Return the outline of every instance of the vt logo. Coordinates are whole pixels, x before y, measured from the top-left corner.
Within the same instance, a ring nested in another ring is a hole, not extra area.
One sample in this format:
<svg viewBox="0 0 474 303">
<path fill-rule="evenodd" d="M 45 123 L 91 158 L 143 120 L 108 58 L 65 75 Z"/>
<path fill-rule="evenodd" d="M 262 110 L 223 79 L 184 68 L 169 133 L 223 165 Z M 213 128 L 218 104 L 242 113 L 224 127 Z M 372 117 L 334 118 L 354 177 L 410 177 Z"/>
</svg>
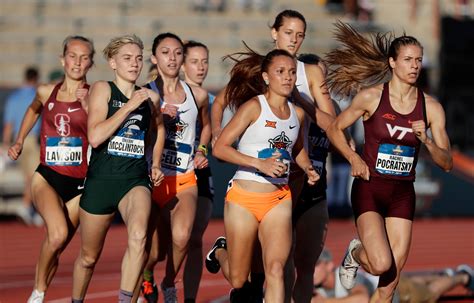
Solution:
<svg viewBox="0 0 474 303">
<path fill-rule="evenodd" d="M 397 138 L 398 140 L 402 140 L 407 133 L 411 133 L 414 131 L 410 128 L 409 128 L 398 126 L 393 126 L 387 123 L 386 124 L 387 128 L 391 137 L 394 137 L 396 134 L 398 130 L 400 133 Z"/>
</svg>

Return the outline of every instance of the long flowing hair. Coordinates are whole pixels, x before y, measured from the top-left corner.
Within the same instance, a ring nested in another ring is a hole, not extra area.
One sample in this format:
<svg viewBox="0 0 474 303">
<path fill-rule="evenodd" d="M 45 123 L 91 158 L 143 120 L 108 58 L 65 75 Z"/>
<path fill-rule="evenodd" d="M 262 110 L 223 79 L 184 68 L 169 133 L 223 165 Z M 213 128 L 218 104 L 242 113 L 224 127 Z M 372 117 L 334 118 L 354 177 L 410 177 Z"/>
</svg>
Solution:
<svg viewBox="0 0 474 303">
<path fill-rule="evenodd" d="M 231 60 L 235 63 L 230 73 L 230 79 L 227 85 L 225 93 L 225 98 L 226 104 L 229 104 L 232 108 L 236 110 L 246 101 L 253 97 L 266 92 L 266 86 L 262 77 L 261 66 L 265 57 L 252 50 L 244 41 L 243 43 L 247 51 L 238 52 L 224 56 L 222 60 Z"/>
<path fill-rule="evenodd" d="M 328 74 L 326 80 L 326 84 L 331 91 L 336 94 L 351 95 L 356 93 L 362 88 L 378 84 L 387 79 L 391 74 L 390 66 L 388 62 L 389 56 L 389 49 L 394 35 L 390 32 L 384 33 L 378 33 L 367 38 L 362 35 L 349 25 L 339 21 L 335 24 L 336 28 L 334 34 L 336 39 L 341 45 L 341 46 L 327 53 L 324 60 L 328 69 Z"/>
</svg>

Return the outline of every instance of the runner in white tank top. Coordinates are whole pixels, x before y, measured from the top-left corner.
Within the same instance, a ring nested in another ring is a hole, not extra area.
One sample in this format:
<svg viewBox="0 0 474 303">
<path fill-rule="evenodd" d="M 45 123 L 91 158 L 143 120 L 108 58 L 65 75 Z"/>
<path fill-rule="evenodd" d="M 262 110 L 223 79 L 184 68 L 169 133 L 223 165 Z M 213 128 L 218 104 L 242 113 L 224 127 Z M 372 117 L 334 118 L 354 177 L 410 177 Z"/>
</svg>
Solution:
<svg viewBox="0 0 474 303">
<path fill-rule="evenodd" d="M 271 109 L 265 96 L 260 94 L 258 97 L 261 111 L 257 120 L 245 130 L 240 139 L 237 150 L 243 154 L 256 158 L 263 159 L 271 157 L 277 151 L 280 155 L 279 160 L 286 165 L 288 169 L 292 160 L 292 150 L 298 136 L 300 125 L 294 105 L 289 102 L 290 116 L 286 119 L 281 119 L 274 114 Z M 232 179 L 237 180 L 249 180 L 262 183 L 283 184 L 288 184 L 288 170 L 279 177 L 273 178 L 266 175 L 252 167 L 240 166 Z"/>
<path fill-rule="evenodd" d="M 144 270 L 142 291 L 153 290 L 150 295 L 157 293 L 153 277 L 153 269 L 160 256 L 167 256 L 166 274 L 161 283 L 162 292 L 166 298 L 176 299 L 175 281 L 186 254 L 196 213 L 197 195 L 197 186 L 194 168 L 202 168 L 207 167 L 208 161 L 203 151 L 194 149 L 194 142 L 196 135 L 196 118 L 199 118 L 202 127 L 200 139 L 200 145 L 206 146 L 210 138 L 210 127 L 208 113 L 208 92 L 198 86 L 190 86 L 179 79 L 179 72 L 184 59 L 183 44 L 179 37 L 171 33 L 163 33 L 154 38 L 151 61 L 158 66 L 159 78 L 155 81 L 158 85 L 162 98 L 162 112 L 164 117 L 165 131 L 165 144 L 161 166 L 166 176 L 161 186 L 153 188 L 153 200 L 159 204 L 160 211 L 156 211 L 156 204 L 150 220 L 155 220 L 149 223 L 156 227 L 152 240 L 152 245 L 148 261 Z M 161 225 L 169 228 L 157 228 L 158 214 Z M 158 248 L 158 231 L 161 240 Z M 167 234 L 166 230 L 172 231 Z"/>
<path fill-rule="evenodd" d="M 206 168 L 200 169 L 195 169 L 197 179 L 198 195 L 196 214 L 188 250 L 188 254 L 184 265 L 183 274 L 183 286 L 185 302 L 195 302 L 198 293 L 203 267 L 203 255 L 202 238 L 212 214 L 212 207 L 214 192 L 212 174 L 210 165 Z M 209 64 L 209 51 L 206 45 L 199 42 L 190 40 L 184 44 L 184 62 L 182 68 L 184 72 L 185 80 L 188 84 L 201 87 L 207 75 Z M 195 148 L 200 148 L 207 152 L 202 146 L 199 146 L 200 141 L 200 137 L 196 136 Z M 209 93 L 209 107 L 211 107 L 215 97 Z M 198 127 L 198 135 L 199 135 L 200 124 Z"/>
<path fill-rule="evenodd" d="M 282 50 L 273 50 L 263 60 L 261 69 L 263 78 L 268 85 L 263 96 L 254 97 L 241 105 L 234 117 L 224 129 L 216 143 L 213 154 L 220 159 L 240 166 L 239 170 L 230 183 L 226 198 L 224 216 L 228 245 L 222 237 L 218 239 L 206 258 L 206 266 L 210 272 L 216 272 L 222 267 L 224 275 L 235 289 L 241 289 L 247 280 L 253 255 L 253 246 L 258 236 L 262 246 L 263 261 L 267 279 L 267 287 L 265 293 L 265 302 L 284 302 L 283 270 L 291 247 L 291 193 L 287 185 L 288 164 L 293 153 L 296 163 L 308 173 L 309 183 L 314 184 L 319 177 L 314 170 L 303 146 L 303 137 L 299 129 L 304 120 L 304 111 L 287 102 L 296 82 L 296 63 L 292 55 Z M 232 144 L 237 137 L 241 137 L 238 149 L 233 148 Z"/>
</svg>

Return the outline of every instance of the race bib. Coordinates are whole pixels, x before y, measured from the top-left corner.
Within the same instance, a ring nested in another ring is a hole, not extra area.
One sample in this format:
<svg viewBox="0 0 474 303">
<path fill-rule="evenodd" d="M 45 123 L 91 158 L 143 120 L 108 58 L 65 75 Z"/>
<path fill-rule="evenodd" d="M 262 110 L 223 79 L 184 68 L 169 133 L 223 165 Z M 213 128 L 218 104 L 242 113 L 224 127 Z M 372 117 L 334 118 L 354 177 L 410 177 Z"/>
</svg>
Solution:
<svg viewBox="0 0 474 303">
<path fill-rule="evenodd" d="M 165 146 L 163 152 L 161 163 L 162 167 L 166 168 L 180 172 L 186 172 L 188 168 L 189 161 L 190 161 L 193 150 L 192 146 L 188 144 L 177 142 L 170 140 L 165 140 Z"/>
<path fill-rule="evenodd" d="M 287 167 L 286 172 L 278 178 L 284 178 L 288 177 L 290 169 L 291 157 L 291 156 L 287 150 L 285 149 L 270 148 L 266 148 L 258 152 L 258 158 L 263 159 L 270 158 L 277 150 L 281 155 L 279 159 L 278 157 L 278 160 L 284 163 Z M 261 176 L 268 177 L 267 175 L 257 170 L 256 174 Z"/>
<path fill-rule="evenodd" d="M 51 166 L 77 166 L 81 165 L 82 161 L 82 138 L 78 137 L 47 137 L 46 140 L 45 157 L 45 161 L 46 165 Z"/>
<path fill-rule="evenodd" d="M 408 176 L 410 173 L 414 162 L 415 148 L 413 147 L 389 144 L 381 144 L 379 146 L 377 158 L 375 167 L 377 172 L 387 175 L 398 176 Z"/>
<path fill-rule="evenodd" d="M 124 157 L 135 158 L 142 158 L 144 155 L 145 144 L 144 141 L 144 131 L 135 129 L 127 128 L 122 128 L 116 136 L 114 136 L 109 140 L 108 149 L 108 153 L 112 155 Z"/>
</svg>

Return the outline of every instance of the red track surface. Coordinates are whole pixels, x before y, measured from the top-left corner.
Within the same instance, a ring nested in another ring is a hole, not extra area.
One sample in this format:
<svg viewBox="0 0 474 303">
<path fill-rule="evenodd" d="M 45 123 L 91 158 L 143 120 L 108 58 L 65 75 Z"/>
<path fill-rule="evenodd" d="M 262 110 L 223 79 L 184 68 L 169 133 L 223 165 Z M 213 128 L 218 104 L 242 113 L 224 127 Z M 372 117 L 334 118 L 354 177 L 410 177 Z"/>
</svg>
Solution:
<svg viewBox="0 0 474 303">
<path fill-rule="evenodd" d="M 462 263 L 474 264 L 474 219 L 417 219 L 414 226 L 413 241 L 410 255 L 405 270 L 410 271 L 435 270 L 447 267 L 454 267 Z M 34 283 L 35 264 L 39 253 L 39 248 L 44 236 L 43 228 L 30 228 L 15 222 L 0 223 L 0 303 L 10 303 L 26 302 Z M 123 226 L 113 226 L 109 232 L 103 253 L 95 272 L 86 298 L 88 302 L 116 302 L 118 288 L 120 276 L 120 265 L 126 242 L 126 232 Z M 70 303 L 73 264 L 79 248 L 79 237 L 76 236 L 63 254 L 60 262 L 60 266 L 48 293 L 46 302 L 63 303 Z M 333 253 L 335 260 L 341 259 L 349 240 L 355 236 L 355 230 L 353 222 L 349 220 L 331 220 L 329 227 L 327 246 Z M 224 297 L 228 294 L 230 287 L 221 274 L 211 275 L 205 271 L 202 279 L 198 302 L 211 302 Z M 223 224 L 221 220 L 216 220 L 211 222 L 205 234 L 204 243 L 205 249 L 209 248 L 217 236 L 223 234 Z M 183 302 L 182 283 L 180 279 L 177 284 L 179 301 Z M 163 275 L 163 263 L 160 263 L 155 274 L 160 279 Z M 455 294 L 465 294 L 465 289 L 457 288 Z M 218 302 L 227 302 L 223 300 Z"/>
</svg>

